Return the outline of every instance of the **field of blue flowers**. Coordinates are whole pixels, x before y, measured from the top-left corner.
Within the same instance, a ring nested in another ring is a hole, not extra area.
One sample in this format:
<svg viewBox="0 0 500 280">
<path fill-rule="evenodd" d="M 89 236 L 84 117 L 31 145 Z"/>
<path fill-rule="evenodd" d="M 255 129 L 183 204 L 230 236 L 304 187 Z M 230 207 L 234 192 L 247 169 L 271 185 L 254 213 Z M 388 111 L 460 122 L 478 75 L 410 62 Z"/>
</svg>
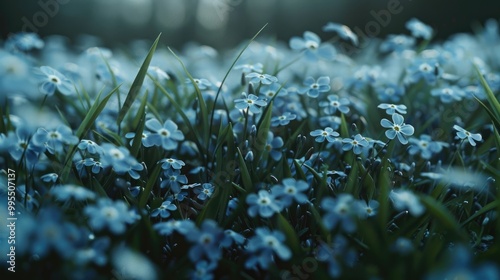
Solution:
<svg viewBox="0 0 500 280">
<path fill-rule="evenodd" d="M 473 34 L 457 34 L 444 41 L 434 41 L 432 28 L 414 18 L 406 24 L 408 33 L 361 41 L 348 27 L 332 22 L 325 24 L 322 35 L 307 31 L 284 43 L 258 35 L 232 50 L 219 50 L 192 43 L 177 51 L 162 45 L 161 35 L 153 42 L 137 41 L 124 48 L 103 49 L 96 38 L 86 37 L 71 43 L 59 36 L 42 38 L 32 33 L 14 34 L 2 43 L 0 51 L 0 173 L 2 223 L 0 243 L 3 274 L 48 279 L 385 279 L 499 279 L 500 187 L 500 34 L 497 20 L 489 20 Z M 15 229 L 8 227 L 15 216 Z"/>
</svg>

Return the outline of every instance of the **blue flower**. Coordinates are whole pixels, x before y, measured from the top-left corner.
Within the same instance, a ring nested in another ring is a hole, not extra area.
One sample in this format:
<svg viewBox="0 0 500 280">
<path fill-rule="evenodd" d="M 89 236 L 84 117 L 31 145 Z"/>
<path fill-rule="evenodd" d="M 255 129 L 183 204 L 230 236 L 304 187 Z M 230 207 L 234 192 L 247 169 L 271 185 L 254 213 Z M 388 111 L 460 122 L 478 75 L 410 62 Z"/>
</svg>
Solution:
<svg viewBox="0 0 500 280">
<path fill-rule="evenodd" d="M 330 91 L 331 87 L 330 86 L 330 78 L 326 76 L 322 76 L 317 79 L 317 81 L 312 77 L 308 77 L 304 80 L 303 84 L 306 86 L 299 89 L 299 93 L 302 94 L 307 93 L 308 96 L 314 98 L 318 97 L 320 92 L 321 93 L 322 93 Z"/>
<path fill-rule="evenodd" d="M 354 45 L 358 46 L 358 37 L 348 26 L 336 23 L 330 22 L 329 22 L 324 26 L 323 26 L 322 30 L 326 32 L 334 32 L 338 34 L 342 39 L 351 41 Z"/>
<path fill-rule="evenodd" d="M 87 167 L 91 167 L 91 172 L 94 174 L 99 174 L 102 169 L 104 168 L 101 162 L 97 161 L 92 158 L 87 158 L 83 160 L 83 165 Z"/>
<path fill-rule="evenodd" d="M 415 43 L 415 38 L 409 36 L 403 35 L 398 35 L 390 34 L 392 35 L 388 35 L 387 39 L 380 44 L 380 50 L 383 52 L 396 52 L 400 53 L 406 50 L 408 50 L 414 47 Z"/>
<path fill-rule="evenodd" d="M 266 106 L 267 102 L 252 94 L 247 95 L 247 94 L 243 92 L 242 94 L 244 98 L 234 100 L 235 106 L 237 109 L 244 110 L 248 108 L 249 111 L 255 114 L 257 114 L 261 112 L 261 108 L 260 107 Z"/>
<path fill-rule="evenodd" d="M 30 51 L 34 49 L 42 49 L 44 46 L 44 42 L 37 33 L 33 33 L 21 32 L 22 33 L 17 33 L 9 37 L 6 41 L 4 47 L 6 50 L 14 52 L 19 51 L 25 52 Z"/>
<path fill-rule="evenodd" d="M 273 160 L 278 161 L 281 159 L 282 155 L 281 147 L 282 148 L 284 144 L 283 140 L 280 136 L 274 137 L 274 135 L 270 130 L 268 133 L 266 144 L 264 148 L 265 151 L 267 151 Z"/>
<path fill-rule="evenodd" d="M 41 93 L 49 96 L 53 95 L 56 89 L 61 93 L 65 95 L 70 95 L 74 93 L 74 87 L 71 81 L 65 76 L 58 71 L 48 66 L 41 66 L 38 72 L 36 70 L 36 74 L 41 77 L 40 80 L 40 91 Z"/>
<path fill-rule="evenodd" d="M 278 80 L 276 77 L 268 74 L 263 74 L 254 72 L 249 74 L 248 74 L 244 77 L 248 78 L 250 83 L 257 84 L 270 85 L 277 82 Z"/>
<path fill-rule="evenodd" d="M 104 151 L 105 151 L 101 158 L 103 167 L 111 166 L 116 173 L 120 175 L 127 173 L 134 179 L 140 178 L 139 172 L 143 170 L 144 166 L 137 161 L 130 153 L 125 147 L 117 147 L 109 143 L 105 143 L 101 145 Z M 87 164 L 94 164 L 92 161 Z"/>
<path fill-rule="evenodd" d="M 408 210 L 410 214 L 417 217 L 421 215 L 425 211 L 425 207 L 421 204 L 417 196 L 412 192 L 408 190 L 400 189 L 398 190 L 391 190 L 389 197 L 393 204 L 395 209 L 400 211 L 404 210 Z"/>
<path fill-rule="evenodd" d="M 328 197 L 324 198 L 321 202 L 321 207 L 327 212 L 323 217 L 323 223 L 327 229 L 331 230 L 339 226 L 346 232 L 350 233 L 355 231 L 356 225 L 352 217 L 355 212 L 355 208 L 354 199 L 351 194 L 343 193 L 336 198 Z"/>
<path fill-rule="evenodd" d="M 108 262 L 107 252 L 110 246 L 111 241 L 109 237 L 105 236 L 107 237 L 102 237 L 97 239 L 93 241 L 91 246 L 86 248 L 82 248 L 77 251 L 74 256 L 74 260 L 78 265 L 83 266 L 89 263 L 94 263 L 99 266 L 103 266 Z"/>
<path fill-rule="evenodd" d="M 437 141 L 432 141 L 430 135 L 422 134 L 419 139 L 413 137 L 409 139 L 409 142 L 414 145 L 411 145 L 408 150 L 408 153 L 412 155 L 419 153 L 423 159 L 430 159 L 433 154 L 437 154 L 441 151 L 443 147 L 449 147 L 448 143 Z"/>
<path fill-rule="evenodd" d="M 55 173 L 49 173 L 47 174 L 46 174 L 40 177 L 41 180 L 45 182 L 51 182 L 55 183 L 57 181 L 58 177 L 59 176 Z"/>
<path fill-rule="evenodd" d="M 189 220 L 184 220 L 180 221 L 176 220 L 170 220 L 166 222 L 162 222 L 154 224 L 153 228 L 158 231 L 160 235 L 168 236 L 170 235 L 175 231 L 183 235 L 187 235 L 192 233 L 197 230 L 195 225 L 193 221 Z"/>
<path fill-rule="evenodd" d="M 206 199 L 211 197 L 214 191 L 214 187 L 212 184 L 208 183 L 203 183 L 201 189 L 197 187 L 194 191 L 194 193 L 198 195 L 197 198 L 201 200 L 206 200 Z"/>
<path fill-rule="evenodd" d="M 349 138 L 345 138 L 342 140 L 343 146 L 342 145 L 342 150 L 347 151 L 352 149 L 354 153 L 354 154 L 358 155 L 362 153 L 363 149 L 369 145 L 368 141 L 364 137 L 359 134 L 355 135 L 354 139 Z"/>
<path fill-rule="evenodd" d="M 317 142 L 321 143 L 325 141 L 325 139 L 329 142 L 331 143 L 335 141 L 336 139 L 333 137 L 338 137 L 340 134 L 332 129 L 331 127 L 326 127 L 324 130 L 320 129 L 315 130 L 311 132 L 310 133 L 311 136 L 316 137 L 315 140 Z"/>
<path fill-rule="evenodd" d="M 162 163 L 162 169 L 166 170 L 171 169 L 181 169 L 186 164 L 181 160 L 180 160 L 172 158 L 167 158 L 160 160 L 159 163 Z"/>
<path fill-rule="evenodd" d="M 149 138 L 149 137 L 151 134 L 151 133 L 147 131 L 143 131 L 141 138 L 141 142 L 143 146 L 147 148 L 150 147 L 154 146 L 154 143 L 151 142 Z M 133 132 L 129 132 L 125 134 L 125 138 L 130 139 L 131 139 L 130 144 L 130 146 L 133 146 L 133 142 L 136 134 Z"/>
<path fill-rule="evenodd" d="M 235 69 L 242 69 L 242 72 L 245 73 L 254 72 L 258 73 L 262 73 L 263 69 L 263 67 L 262 63 L 257 63 L 255 64 L 244 64 L 236 66 Z"/>
<path fill-rule="evenodd" d="M 388 85 L 381 86 L 376 88 L 377 95 L 380 101 L 385 102 L 398 102 L 404 94 L 404 88 L 395 84 L 386 84 Z"/>
<path fill-rule="evenodd" d="M 177 170 L 169 169 L 164 172 L 165 179 L 163 179 L 160 185 L 161 188 L 164 188 L 169 187 L 171 191 L 175 193 L 179 193 L 181 188 L 180 184 L 187 184 L 188 180 L 186 176 L 184 175 L 180 175 L 180 170 Z"/>
<path fill-rule="evenodd" d="M 411 18 L 406 24 L 406 28 L 411 31 L 413 37 L 418 38 L 422 38 L 426 40 L 430 40 L 432 36 L 433 32 L 433 29 L 429 26 L 423 23 L 419 20 L 415 18 Z"/>
<path fill-rule="evenodd" d="M 288 94 L 287 89 L 283 88 L 281 84 L 277 83 L 271 83 L 273 84 L 263 86 L 260 90 L 259 93 L 261 95 L 270 100 L 278 94 L 280 95 L 278 96 L 284 96 Z"/>
<path fill-rule="evenodd" d="M 280 126 L 284 126 L 289 124 L 291 120 L 295 120 L 296 119 L 296 115 L 289 112 L 286 112 L 279 116 L 275 116 L 271 118 L 271 126 L 273 127 Z"/>
<path fill-rule="evenodd" d="M 161 205 L 160 207 L 153 210 L 150 215 L 152 217 L 156 217 L 161 216 L 161 218 L 165 218 L 163 219 L 170 217 L 171 213 L 169 212 L 177 210 L 177 206 L 174 204 L 173 204 L 171 200 L 165 200 Z"/>
<path fill-rule="evenodd" d="M 431 90 L 431 95 L 434 96 L 439 96 L 441 101 L 444 103 L 450 103 L 454 101 L 460 101 L 465 94 L 461 89 L 456 86 L 444 86 L 446 87 L 438 88 Z"/>
<path fill-rule="evenodd" d="M 30 236 L 30 247 L 32 255 L 37 255 L 42 258 L 48 255 L 53 251 L 57 253 L 62 257 L 66 259 L 71 257 L 75 251 L 77 245 L 84 238 L 82 230 L 73 224 L 63 220 L 61 212 L 59 208 L 42 208 L 36 218 L 36 228 L 33 233 L 33 236 Z"/>
<path fill-rule="evenodd" d="M 197 261 L 195 265 L 195 269 L 190 275 L 191 279 L 196 280 L 210 280 L 214 279 L 213 271 L 214 271 L 217 266 L 217 263 L 212 261 L 208 262 L 204 260 L 200 260 L 202 261 Z"/>
<path fill-rule="evenodd" d="M 84 209 L 84 213 L 89 219 L 88 221 L 91 228 L 98 231 L 108 229 L 115 234 L 121 234 L 125 232 L 127 224 L 131 224 L 141 218 L 133 210 L 129 210 L 125 202 L 122 200 L 113 201 L 108 198 L 100 198 L 95 205 L 87 205 Z"/>
<path fill-rule="evenodd" d="M 294 199 L 298 204 L 303 204 L 308 202 L 308 197 L 304 192 L 309 189 L 309 184 L 301 179 L 297 181 L 293 178 L 287 178 L 283 180 L 281 184 L 276 185 L 271 188 L 271 192 L 283 203 L 283 207 L 287 207 L 291 205 Z"/>
<path fill-rule="evenodd" d="M 49 192 L 56 200 L 67 201 L 73 200 L 75 201 L 79 201 L 92 200 L 96 198 L 96 194 L 92 191 L 83 187 L 77 185 L 69 184 L 63 185 L 58 185 L 51 188 Z"/>
<path fill-rule="evenodd" d="M 321 101 L 319 104 L 320 107 L 324 107 L 323 111 L 327 114 L 331 115 L 332 114 L 333 114 L 338 110 L 346 115 L 350 110 L 348 106 L 349 104 L 350 106 L 350 101 L 346 98 L 340 98 L 336 95 L 330 95 L 327 97 L 329 101 Z"/>
<path fill-rule="evenodd" d="M 336 54 L 336 51 L 334 47 L 328 44 L 322 44 L 319 36 L 312 32 L 308 31 L 303 33 L 303 38 L 299 37 L 291 37 L 289 44 L 291 49 L 300 51 L 304 51 L 306 58 L 312 61 L 315 61 L 319 59 L 333 60 Z"/>
<path fill-rule="evenodd" d="M 261 190 L 256 194 L 249 194 L 246 199 L 247 204 L 251 206 L 248 209 L 248 213 L 252 218 L 258 215 L 264 218 L 269 218 L 275 214 L 280 212 L 282 210 L 282 206 L 280 202 L 276 199 L 274 195 L 265 190 Z"/>
<path fill-rule="evenodd" d="M 220 228 L 216 222 L 212 220 L 204 220 L 201 225 L 200 230 L 196 230 L 186 235 L 186 237 L 189 241 L 193 243 L 188 253 L 189 258 L 194 262 L 199 261 L 204 255 L 211 261 L 218 261 L 222 256 L 221 246 L 225 244 L 230 244 L 230 237 L 225 234 L 224 230 Z"/>
<path fill-rule="evenodd" d="M 239 203 L 239 199 L 236 197 L 234 197 L 229 200 L 226 208 L 226 212 L 225 215 L 228 216 L 232 214 L 237 208 Z"/>
<path fill-rule="evenodd" d="M 101 147 L 98 144 L 91 140 L 83 139 L 82 139 L 78 145 L 78 148 L 81 150 L 87 150 L 88 153 L 93 154 L 101 154 L 103 151 Z"/>
<path fill-rule="evenodd" d="M 285 240 L 285 235 L 280 231 L 276 230 L 272 231 L 267 228 L 260 227 L 255 230 L 256 235 L 248 240 L 247 250 L 251 255 L 245 263 L 246 269 L 253 268 L 257 265 L 264 269 L 268 269 L 269 265 L 274 262 L 274 253 L 282 260 L 289 260 L 292 256 L 291 250 L 284 244 Z"/>
<path fill-rule="evenodd" d="M 212 83 L 211 83 L 206 79 L 193 79 L 196 85 L 197 85 L 200 90 L 204 90 L 209 89 L 212 87 Z M 189 84 L 191 84 L 191 80 L 190 79 L 186 79 L 186 83 Z"/>
<path fill-rule="evenodd" d="M 454 125 L 453 127 L 456 131 L 457 129 L 457 137 L 460 139 L 467 139 L 472 146 L 476 146 L 476 142 L 474 141 L 482 141 L 482 137 L 481 134 L 477 133 L 472 133 L 468 131 L 457 125 Z"/>
<path fill-rule="evenodd" d="M 47 130 L 44 128 L 39 128 L 32 138 L 33 143 L 39 146 L 45 146 L 50 154 L 54 154 L 63 152 L 64 145 L 75 145 L 78 141 L 78 137 L 74 136 L 71 129 L 64 125 L 59 125 L 56 129 L 52 130 Z"/>
<path fill-rule="evenodd" d="M 35 207 L 38 208 L 39 204 L 39 200 L 35 197 L 39 197 L 39 195 L 37 191 L 32 188 L 31 187 L 27 193 L 26 190 L 26 185 L 23 184 L 16 187 L 16 189 L 19 193 L 21 199 L 20 200 L 23 204 L 26 203 L 26 209 L 32 212 Z"/>
<path fill-rule="evenodd" d="M 408 142 L 407 137 L 413 135 L 414 131 L 414 127 L 410 125 L 404 123 L 404 118 L 400 115 L 395 112 L 392 116 L 393 123 L 385 118 L 381 120 L 381 126 L 385 128 L 390 128 L 385 133 L 386 137 L 392 140 L 397 136 L 399 141 L 403 144 L 407 144 Z"/>
<path fill-rule="evenodd" d="M 439 77 L 441 76 L 441 70 L 438 63 L 432 60 L 422 60 L 416 59 L 412 64 L 407 70 L 408 76 L 407 78 L 410 83 L 416 83 L 423 79 L 426 83 L 430 85 L 434 85 Z"/>
<path fill-rule="evenodd" d="M 178 142 L 184 140 L 184 136 L 182 131 L 178 130 L 178 126 L 172 121 L 168 120 L 164 122 L 163 127 L 157 119 L 149 119 L 145 124 L 148 129 L 152 131 L 152 134 L 144 141 L 149 145 L 162 146 L 166 150 L 174 150 L 178 147 Z"/>
<path fill-rule="evenodd" d="M 378 104 L 378 108 L 386 110 L 386 113 L 390 115 L 391 115 L 397 112 L 396 111 L 401 114 L 405 114 L 407 113 L 406 109 L 408 108 L 404 105 L 403 104 L 399 105 L 383 103 L 379 105 Z"/>
<path fill-rule="evenodd" d="M 362 218 L 366 218 L 374 216 L 377 214 L 377 210 L 379 206 L 379 202 L 375 200 L 363 201 L 365 200 L 358 200 L 357 202 L 358 216 Z"/>
</svg>

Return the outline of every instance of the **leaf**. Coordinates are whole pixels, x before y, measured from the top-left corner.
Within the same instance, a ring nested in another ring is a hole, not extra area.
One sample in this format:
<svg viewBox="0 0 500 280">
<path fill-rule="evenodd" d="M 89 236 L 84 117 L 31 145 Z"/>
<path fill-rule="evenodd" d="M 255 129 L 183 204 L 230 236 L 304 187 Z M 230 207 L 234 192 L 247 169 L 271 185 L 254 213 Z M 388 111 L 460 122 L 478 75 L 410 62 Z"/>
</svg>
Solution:
<svg viewBox="0 0 500 280">
<path fill-rule="evenodd" d="M 148 70 L 150 62 L 151 62 L 153 55 L 155 51 L 161 35 L 160 33 L 156 39 L 153 44 L 148 53 L 137 75 L 134 80 L 127 96 L 124 102 L 123 106 L 118 113 L 117 122 L 119 128 L 121 123 L 128 111 L 131 107 L 136 98 L 139 93 Z"/>
<path fill-rule="evenodd" d="M 145 95 L 144 95 L 136 117 L 133 123 L 133 127 L 134 129 L 135 135 L 132 141 L 132 146 L 130 150 L 131 154 L 136 158 L 139 153 L 139 151 L 142 144 L 142 135 L 144 131 L 146 118 L 145 111 L 146 104 L 147 102 L 148 93 L 147 90 Z"/>
<path fill-rule="evenodd" d="M 463 222 L 461 223 L 460 227 L 464 227 L 465 226 L 469 223 L 485 213 L 494 209 L 500 207 L 500 200 L 496 200 L 489 203 L 476 212 Z"/>
<path fill-rule="evenodd" d="M 153 186 L 157 183 L 162 169 L 160 164 L 157 164 L 154 168 L 152 172 L 149 176 L 145 187 L 143 191 L 141 191 L 139 199 L 139 209 L 144 209 L 147 203 L 152 190 L 153 190 Z"/>
<path fill-rule="evenodd" d="M 460 225 L 452 214 L 444 205 L 433 198 L 427 195 L 422 194 L 419 196 L 420 200 L 424 205 L 428 213 L 437 220 L 437 224 L 442 227 L 449 231 L 454 233 L 458 237 L 464 237 L 464 236 L 460 229 Z"/>
<path fill-rule="evenodd" d="M 243 186 L 247 192 L 253 192 L 253 185 L 251 177 L 246 165 L 245 161 L 240 149 L 238 147 L 237 150 L 238 154 L 239 168 L 241 173 Z"/>
<path fill-rule="evenodd" d="M 204 144 L 205 142 L 207 147 L 208 146 L 209 130 L 208 113 L 207 106 L 204 100 L 200 90 L 197 84 L 193 78 L 180 58 L 169 48 L 168 49 L 181 65 L 185 73 L 186 74 L 193 85 L 195 89 L 196 95 L 199 103 L 200 113 L 199 111 L 199 116 L 201 120 L 202 137 Z"/>
<path fill-rule="evenodd" d="M 482 74 L 477 65 L 474 64 L 475 68 L 476 71 L 479 77 L 479 79 L 486 93 L 488 101 L 492 108 L 492 111 L 494 115 L 497 122 L 500 122 L 500 103 L 496 98 L 493 92 L 484 78 Z"/>
<path fill-rule="evenodd" d="M 263 116 L 258 127 L 256 136 L 252 147 L 255 155 L 255 168 L 257 166 L 267 143 L 267 139 L 270 128 L 272 113 L 272 107 L 273 103 L 271 101 L 266 108 Z"/>
<path fill-rule="evenodd" d="M 292 251 L 294 256 L 299 255 L 301 251 L 300 246 L 299 239 L 294 229 L 288 220 L 280 213 L 278 213 L 277 218 L 277 220 L 278 228 L 284 233 Z"/>
<path fill-rule="evenodd" d="M 214 99 L 213 107 L 211 113 L 209 129 L 209 132 L 211 132 L 213 125 L 215 111 L 215 107 L 217 103 L 218 98 L 227 78 L 239 59 L 245 51 L 256 38 L 265 28 L 267 26 L 267 22 L 249 41 L 245 46 L 239 53 L 232 63 L 221 82 Z"/>
</svg>

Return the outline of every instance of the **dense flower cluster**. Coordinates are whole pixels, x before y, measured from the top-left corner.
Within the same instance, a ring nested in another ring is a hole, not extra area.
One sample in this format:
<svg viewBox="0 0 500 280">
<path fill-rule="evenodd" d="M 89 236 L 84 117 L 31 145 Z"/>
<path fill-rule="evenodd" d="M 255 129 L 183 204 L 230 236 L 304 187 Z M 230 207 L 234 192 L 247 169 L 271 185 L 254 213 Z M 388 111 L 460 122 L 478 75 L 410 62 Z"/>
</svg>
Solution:
<svg viewBox="0 0 500 280">
<path fill-rule="evenodd" d="M 273 45 L 264 39 L 252 41 L 236 56 L 234 52 L 222 53 L 207 46 L 190 45 L 180 52 L 168 51 L 155 41 L 150 51 L 141 43 L 133 44 L 127 52 L 91 46 L 70 47 L 59 37 L 39 38 L 36 34 L 22 33 L 11 36 L 0 50 L 0 139 L 1 197 L 16 195 L 17 234 L 16 257 L 22 265 L 16 267 L 22 275 L 33 276 L 51 272 L 51 278 L 106 279 L 161 279 L 166 277 L 201 279 L 237 278 L 276 279 L 323 279 L 330 278 L 383 279 L 463 277 L 474 279 L 497 279 L 500 272 L 494 261 L 500 259 L 497 237 L 500 229 L 498 196 L 500 130 L 500 35 L 497 21 L 491 20 L 476 34 L 458 34 L 443 42 L 433 42 L 434 29 L 415 18 L 405 24 L 410 34 L 394 34 L 359 45 L 358 37 L 348 26 L 330 22 L 323 27 L 327 35 L 336 34 L 358 51 L 349 58 L 334 44 L 309 30 L 290 39 L 289 44 Z M 11 195 L 6 176 L 8 170 L 15 170 L 17 188 Z M 5 227 L 1 228 L 0 245 L 7 246 Z M 7 210 L 6 199 L 1 199 L 1 207 Z"/>
</svg>

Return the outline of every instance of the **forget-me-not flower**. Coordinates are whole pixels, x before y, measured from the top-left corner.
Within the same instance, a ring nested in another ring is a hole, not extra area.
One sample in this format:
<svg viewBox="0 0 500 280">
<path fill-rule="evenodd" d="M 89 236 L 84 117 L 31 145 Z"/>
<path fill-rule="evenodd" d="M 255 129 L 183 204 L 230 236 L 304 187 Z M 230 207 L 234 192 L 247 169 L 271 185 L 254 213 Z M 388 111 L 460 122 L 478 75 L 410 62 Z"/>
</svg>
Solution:
<svg viewBox="0 0 500 280">
<path fill-rule="evenodd" d="M 58 71 L 48 66 L 41 66 L 39 70 L 35 72 L 40 78 L 40 93 L 51 96 L 55 93 L 56 89 L 61 93 L 65 95 L 70 95 L 74 93 L 74 87 L 71 81 L 65 76 Z"/>
<path fill-rule="evenodd" d="M 161 206 L 153 210 L 150 215 L 152 217 L 156 217 L 160 216 L 160 217 L 165 219 L 169 217 L 170 217 L 171 213 L 169 212 L 177 210 L 177 206 L 176 205 L 171 202 L 173 201 L 166 199 L 161 205 Z"/>
<path fill-rule="evenodd" d="M 247 74 L 245 77 L 249 79 L 249 82 L 256 84 L 258 84 L 260 83 L 264 85 L 270 85 L 277 82 L 278 80 L 276 77 L 268 74 L 264 74 L 253 72 L 254 73 Z"/>
<path fill-rule="evenodd" d="M 282 204 L 278 201 L 274 195 L 265 190 L 261 190 L 256 194 L 249 194 L 246 199 L 247 204 L 251 207 L 248 208 L 248 213 L 252 218 L 258 215 L 264 218 L 268 218 L 272 216 L 276 213 L 279 213 L 282 209 Z"/>
<path fill-rule="evenodd" d="M 457 137 L 460 139 L 467 139 L 472 146 L 476 146 L 476 142 L 474 141 L 482 141 L 482 135 L 478 133 L 472 133 L 457 125 L 454 125 L 453 127 L 456 131 L 457 129 Z"/>
<path fill-rule="evenodd" d="M 298 92 L 301 94 L 307 93 L 308 96 L 314 98 L 318 97 L 320 93 L 322 93 L 330 91 L 331 87 L 330 86 L 330 78 L 326 76 L 321 76 L 323 77 L 319 77 L 316 81 L 313 77 L 308 77 L 304 80 L 303 85 L 304 83 L 304 87 L 300 88 Z"/>
<path fill-rule="evenodd" d="M 284 244 L 285 240 L 285 235 L 280 231 L 276 230 L 272 231 L 267 228 L 262 227 L 255 230 L 256 235 L 254 237 L 250 238 L 247 246 L 247 250 L 251 255 L 245 264 L 245 268 L 252 268 L 257 265 L 266 270 L 274 261 L 274 253 L 282 260 L 289 260 L 292 256 L 292 251 Z"/>
<path fill-rule="evenodd" d="M 316 137 L 315 140 L 317 142 L 321 143 L 325 141 L 325 139 L 329 142 L 331 143 L 335 141 L 336 140 L 335 137 L 338 137 L 340 134 L 332 129 L 331 127 L 327 127 L 324 129 L 318 129 L 311 132 L 310 133 L 311 136 Z"/>
<path fill-rule="evenodd" d="M 390 128 L 385 133 L 386 137 L 393 140 L 397 136 L 398 140 L 403 144 L 409 143 L 407 137 L 413 135 L 414 131 L 414 127 L 410 125 L 404 123 L 404 117 L 397 113 L 393 113 L 392 118 L 393 122 L 391 122 L 385 118 L 380 121 L 381 125 L 385 128 Z"/>
<path fill-rule="evenodd" d="M 338 34 L 342 39 L 351 41 L 354 45 L 358 45 L 358 37 L 348 26 L 336 23 L 330 22 L 329 22 L 324 26 L 323 26 L 322 30 L 326 32 L 334 32 Z"/>
<path fill-rule="evenodd" d="M 305 57 L 312 61 L 317 61 L 319 58 L 327 60 L 333 60 L 336 54 L 336 51 L 334 47 L 326 43 L 322 44 L 320 37 L 316 34 L 309 31 L 304 31 L 303 38 L 295 36 L 291 38 L 289 44 L 291 49 L 300 51 L 304 51 Z"/>
<path fill-rule="evenodd" d="M 423 159 L 429 159 L 435 154 L 439 153 L 444 147 L 448 147 L 449 145 L 448 143 L 437 141 L 433 141 L 430 135 L 422 134 L 419 139 L 413 137 L 409 139 L 410 144 L 413 144 L 408 148 L 408 153 L 412 155 L 419 153 Z"/>
<path fill-rule="evenodd" d="M 406 28 L 411 31 L 413 37 L 418 38 L 422 38 L 426 40 L 430 40 L 433 34 L 433 29 L 419 20 L 415 18 L 411 18 L 406 24 Z"/>
<path fill-rule="evenodd" d="M 178 128 L 177 124 L 170 120 L 166 120 L 162 126 L 160 122 L 156 119 L 149 119 L 145 124 L 148 129 L 152 131 L 151 135 L 145 141 L 146 143 L 157 146 L 162 146 L 166 150 L 174 150 L 178 147 L 178 142 L 184 140 L 184 134 Z"/>
<path fill-rule="evenodd" d="M 354 136 L 354 139 L 348 138 L 343 139 L 342 142 L 343 143 L 342 150 L 347 151 L 352 149 L 354 153 L 358 155 L 362 153 L 364 147 L 368 147 L 369 143 L 364 137 L 359 134 L 358 134 Z"/>
<path fill-rule="evenodd" d="M 340 98 L 336 95 L 329 95 L 328 97 L 327 95 L 328 101 L 321 101 L 319 104 L 320 107 L 323 107 L 324 112 L 327 114 L 334 114 L 338 110 L 346 115 L 350 110 L 348 106 L 350 105 L 350 101 L 346 98 Z"/>
<path fill-rule="evenodd" d="M 250 94 L 242 93 L 243 97 L 242 99 L 238 99 L 234 100 L 235 106 L 237 109 L 244 110 L 248 108 L 249 111 L 255 114 L 260 113 L 261 111 L 261 107 L 266 106 L 268 103 L 264 100 L 252 94 Z"/>
<path fill-rule="evenodd" d="M 391 115 L 397 112 L 396 111 L 401 114 L 405 114 L 408 112 L 406 111 L 407 107 L 405 105 L 401 104 L 400 105 L 383 103 L 378 105 L 378 108 L 386 110 L 386 113 L 390 115 Z"/>
<path fill-rule="evenodd" d="M 287 207 L 291 205 L 294 199 L 297 203 L 302 204 L 308 202 L 308 197 L 304 192 L 309 189 L 309 184 L 302 180 L 296 180 L 293 178 L 284 178 L 281 184 L 276 185 L 271 188 L 271 192 L 283 203 L 283 207 Z"/>
<path fill-rule="evenodd" d="M 129 209 L 123 200 L 112 201 L 110 198 L 100 198 L 95 205 L 87 205 L 84 209 L 84 213 L 89 219 L 89 224 L 93 230 L 99 231 L 108 228 L 113 234 L 121 234 L 125 232 L 127 224 L 132 224 L 141 217 L 134 211 Z"/>
</svg>

